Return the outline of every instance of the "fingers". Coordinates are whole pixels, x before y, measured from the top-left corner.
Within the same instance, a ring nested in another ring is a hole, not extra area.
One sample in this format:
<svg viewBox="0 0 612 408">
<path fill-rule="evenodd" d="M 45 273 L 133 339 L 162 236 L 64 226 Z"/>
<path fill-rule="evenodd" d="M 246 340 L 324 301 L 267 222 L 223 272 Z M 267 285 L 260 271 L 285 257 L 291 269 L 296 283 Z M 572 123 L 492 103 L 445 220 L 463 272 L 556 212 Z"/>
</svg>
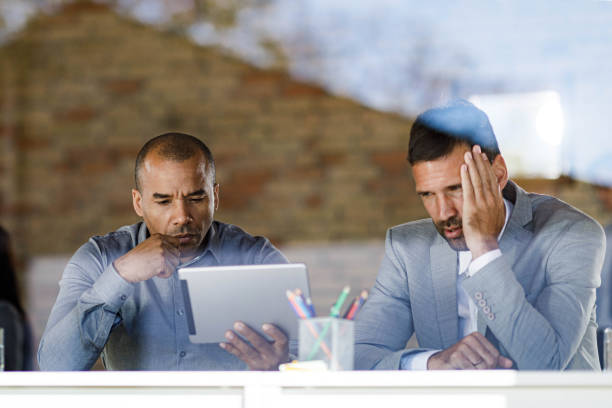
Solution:
<svg viewBox="0 0 612 408">
<path fill-rule="evenodd" d="M 164 243 L 168 245 L 168 249 L 170 250 L 178 256 L 180 256 L 180 240 L 179 238 L 167 235 L 160 235 Z"/>
<path fill-rule="evenodd" d="M 150 279 L 155 276 L 167 278 L 173 274 L 180 263 L 180 251 L 176 245 L 178 242 L 176 238 L 164 236 L 160 234 L 153 234 L 147 239 L 139 244 L 127 253 L 114 261 L 114 265 L 118 273 L 126 280 L 130 282 L 138 282 Z"/>
<path fill-rule="evenodd" d="M 471 151 L 466 151 L 464 155 L 465 165 L 469 183 L 473 193 L 474 200 L 478 202 L 482 202 L 483 198 L 483 191 L 481 178 L 476 164 L 474 160 L 474 156 Z"/>
<path fill-rule="evenodd" d="M 288 348 L 288 338 L 282 330 L 273 325 L 269 324 L 264 324 L 262 327 L 265 333 L 269 336 L 274 340 L 273 345 L 277 353 L 285 352 Z"/>
<path fill-rule="evenodd" d="M 281 362 L 288 362 L 288 341 L 286 336 L 281 330 L 270 324 L 263 324 L 263 331 L 273 339 L 272 343 L 242 322 L 236 322 L 233 329 L 241 335 L 239 336 L 231 330 L 226 332 L 225 336 L 228 342 L 219 344 L 222 348 L 244 361 L 251 370 L 276 370 Z"/>
<path fill-rule="evenodd" d="M 157 276 L 163 278 L 169 278 L 173 274 L 180 263 L 180 252 L 178 244 L 181 242 L 177 238 L 159 234 L 157 234 L 153 237 L 158 240 L 162 251 L 162 261 L 161 270 Z"/>
<path fill-rule="evenodd" d="M 513 366 L 513 361 L 500 355 L 499 351 L 479 332 L 474 332 L 465 337 L 449 348 L 433 355 L 428 359 L 427 366 L 428 369 L 481 369 L 510 368 Z"/>
<path fill-rule="evenodd" d="M 464 205 L 468 205 L 473 206 L 475 201 L 474 190 L 470 177 L 468 167 L 466 164 L 462 164 L 460 170 L 461 182 L 462 188 Z"/>
<path fill-rule="evenodd" d="M 503 356 L 499 356 L 498 361 L 498 367 L 501 368 L 508 369 L 512 368 L 513 364 L 513 361 Z"/>
<path fill-rule="evenodd" d="M 485 153 L 481 153 L 483 165 L 484 164 L 488 170 L 486 173 L 487 175 L 487 180 L 489 189 L 492 193 L 492 194 L 501 196 L 501 189 L 496 175 L 493 169 L 493 165 L 492 164 Z"/>
<path fill-rule="evenodd" d="M 495 198 L 501 195 L 501 193 L 497 179 L 490 163 L 485 153 L 482 152 L 479 145 L 474 145 L 471 152 L 469 151 L 465 153 L 465 161 L 468 168 L 468 172 L 473 186 L 475 196 L 477 200 L 483 201 L 491 198 Z"/>
<path fill-rule="evenodd" d="M 161 244 L 166 256 L 174 258 L 178 261 L 180 258 L 181 253 L 180 248 L 180 241 L 175 237 L 163 235 L 160 235 Z"/>
<path fill-rule="evenodd" d="M 464 159 L 467 166 L 469 178 L 474 192 L 475 201 L 482 202 L 486 199 L 486 194 L 490 192 L 489 185 L 484 181 L 488 179 L 486 166 L 482 159 L 479 146 L 475 145 L 472 150 L 465 153 Z"/>
<path fill-rule="evenodd" d="M 485 364 L 475 364 L 475 369 L 494 368 L 498 368 L 507 369 L 512 368 L 514 364 L 512 360 L 506 357 L 502 356 L 499 352 L 487 338 L 478 332 L 474 332 L 467 336 L 472 338 L 478 341 L 483 348 L 487 350 L 485 354 L 480 354 L 483 358 Z"/>
<path fill-rule="evenodd" d="M 510 368 L 513 362 L 505 357 L 501 357 L 499 351 L 480 333 L 474 332 L 462 339 L 454 345 L 449 348 L 431 356 L 427 363 L 428 369 L 479 369 Z"/>
<path fill-rule="evenodd" d="M 473 332 L 468 337 L 474 341 L 478 342 L 479 355 L 485 363 L 483 364 L 479 364 L 477 369 L 496 368 L 498 360 L 499 355 L 499 351 L 490 343 L 488 339 L 478 332 Z"/>
<path fill-rule="evenodd" d="M 244 337 L 253 347 L 258 353 L 264 355 L 273 353 L 273 347 L 268 340 L 252 329 L 243 323 L 241 322 L 236 322 L 234 325 L 234 329 L 238 331 L 240 335 Z"/>
<path fill-rule="evenodd" d="M 225 338 L 229 341 L 224 343 L 220 343 L 220 347 L 234 355 L 240 359 L 246 362 L 250 369 L 254 369 L 253 366 L 259 359 L 258 353 L 237 335 L 237 334 L 230 330 L 225 333 Z"/>
<path fill-rule="evenodd" d="M 454 361 L 454 365 L 458 368 L 467 369 L 473 369 L 484 368 L 483 362 L 486 361 L 474 347 L 468 342 L 458 348 L 459 353 L 458 353 L 453 357 Z"/>
</svg>

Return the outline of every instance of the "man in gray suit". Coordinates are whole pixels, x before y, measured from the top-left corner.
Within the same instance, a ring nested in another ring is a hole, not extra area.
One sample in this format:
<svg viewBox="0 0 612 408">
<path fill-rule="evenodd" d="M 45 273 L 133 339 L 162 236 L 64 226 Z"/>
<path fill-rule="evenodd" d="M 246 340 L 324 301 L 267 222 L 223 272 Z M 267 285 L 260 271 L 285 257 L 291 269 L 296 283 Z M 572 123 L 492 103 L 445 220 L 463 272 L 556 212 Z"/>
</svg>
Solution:
<svg viewBox="0 0 612 408">
<path fill-rule="evenodd" d="M 604 233 L 598 223 L 578 210 L 552 197 L 525 192 L 508 178 L 508 171 L 486 114 L 466 101 L 458 101 L 444 107 L 428 110 L 418 117 L 411 130 L 408 158 L 418 194 L 431 218 L 396 226 L 387 231 L 385 254 L 376 283 L 356 323 L 355 369 L 485 369 L 504 368 L 527 369 L 599 369 L 596 344 L 595 299 L 604 252 Z M 405 349 L 406 343 L 415 332 L 420 349 Z"/>
</svg>

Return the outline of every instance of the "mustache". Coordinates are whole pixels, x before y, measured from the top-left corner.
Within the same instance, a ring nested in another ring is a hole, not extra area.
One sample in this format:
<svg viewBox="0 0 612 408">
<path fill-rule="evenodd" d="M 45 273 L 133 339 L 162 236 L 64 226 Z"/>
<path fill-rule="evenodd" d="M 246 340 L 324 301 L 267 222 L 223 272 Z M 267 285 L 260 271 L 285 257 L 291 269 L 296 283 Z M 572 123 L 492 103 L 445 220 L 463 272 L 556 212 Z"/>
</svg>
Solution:
<svg viewBox="0 0 612 408">
<path fill-rule="evenodd" d="M 198 235 L 200 232 L 200 230 L 196 228 L 187 226 L 182 226 L 184 227 L 178 228 L 169 232 L 169 235 L 175 236 L 176 235 L 190 234 L 191 235 Z"/>
<path fill-rule="evenodd" d="M 446 228 L 457 227 L 462 227 L 462 219 L 456 216 L 454 216 L 446 220 L 440 221 L 436 224 L 440 230 L 442 230 Z"/>
</svg>

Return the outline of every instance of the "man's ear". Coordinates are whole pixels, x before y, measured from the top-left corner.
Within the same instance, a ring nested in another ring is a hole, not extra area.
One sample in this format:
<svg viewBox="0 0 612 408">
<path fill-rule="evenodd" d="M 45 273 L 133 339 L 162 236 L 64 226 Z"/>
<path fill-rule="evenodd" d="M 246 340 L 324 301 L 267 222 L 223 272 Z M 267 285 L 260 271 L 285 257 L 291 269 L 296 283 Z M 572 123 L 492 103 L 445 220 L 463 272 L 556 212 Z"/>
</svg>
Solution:
<svg viewBox="0 0 612 408">
<path fill-rule="evenodd" d="M 216 182 L 213 189 L 214 203 L 214 210 L 217 211 L 219 206 L 219 184 L 217 183 Z"/>
<path fill-rule="evenodd" d="M 492 166 L 493 171 L 497 179 L 500 190 L 504 189 L 509 179 L 507 167 L 504 158 L 499 153 L 493 161 Z"/>
<path fill-rule="evenodd" d="M 140 192 L 136 189 L 132 189 L 133 208 L 138 216 L 143 217 L 142 202 L 142 196 Z"/>
</svg>

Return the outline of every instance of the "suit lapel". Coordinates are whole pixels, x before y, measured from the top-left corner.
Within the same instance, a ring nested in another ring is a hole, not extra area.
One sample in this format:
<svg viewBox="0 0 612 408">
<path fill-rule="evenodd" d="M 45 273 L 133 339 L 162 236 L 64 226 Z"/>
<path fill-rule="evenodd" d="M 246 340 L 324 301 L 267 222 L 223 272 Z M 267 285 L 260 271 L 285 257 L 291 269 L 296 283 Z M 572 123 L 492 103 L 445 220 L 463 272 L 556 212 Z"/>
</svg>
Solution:
<svg viewBox="0 0 612 408">
<path fill-rule="evenodd" d="M 430 261 L 437 318 L 436 323 L 438 324 L 439 336 L 441 340 L 440 348 L 446 349 L 458 341 L 458 314 L 456 293 L 457 287 L 457 253 L 453 250 L 450 247 L 442 237 L 437 237 L 435 242 L 430 249 Z"/>
</svg>

